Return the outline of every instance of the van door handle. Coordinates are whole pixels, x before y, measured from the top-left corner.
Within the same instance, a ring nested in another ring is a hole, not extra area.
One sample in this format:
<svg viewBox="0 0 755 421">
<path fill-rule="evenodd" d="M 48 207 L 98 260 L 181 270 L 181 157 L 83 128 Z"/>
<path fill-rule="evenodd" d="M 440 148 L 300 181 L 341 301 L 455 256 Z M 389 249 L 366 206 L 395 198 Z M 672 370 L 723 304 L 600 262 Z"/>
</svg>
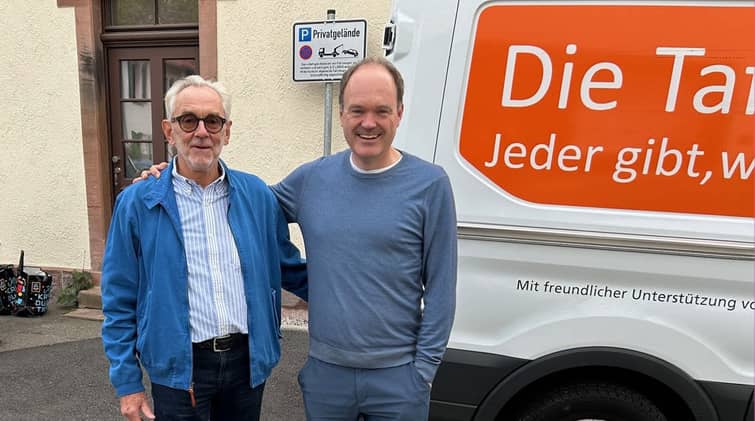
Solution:
<svg viewBox="0 0 755 421">
<path fill-rule="evenodd" d="M 395 21 L 391 21 L 392 28 L 391 51 L 394 56 L 394 59 L 398 59 L 407 55 L 411 49 L 413 41 L 413 34 L 416 24 L 414 20 L 405 14 L 399 12 L 396 16 Z"/>
</svg>

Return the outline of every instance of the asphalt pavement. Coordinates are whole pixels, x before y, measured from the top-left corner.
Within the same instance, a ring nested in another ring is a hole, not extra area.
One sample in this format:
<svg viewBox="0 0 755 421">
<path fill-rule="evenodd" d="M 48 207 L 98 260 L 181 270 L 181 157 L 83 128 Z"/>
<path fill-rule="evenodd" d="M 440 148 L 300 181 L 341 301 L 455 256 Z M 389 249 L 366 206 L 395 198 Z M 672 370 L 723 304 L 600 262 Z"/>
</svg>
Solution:
<svg viewBox="0 0 755 421">
<path fill-rule="evenodd" d="M 33 318 L 23 318 L 11 316 L 0 316 L 0 421 L 44 421 L 48 420 L 117 421 L 122 420 L 119 414 L 118 402 L 109 383 L 107 374 L 108 364 L 103 352 L 100 337 L 100 321 L 71 318 L 65 314 L 75 309 L 52 305 L 44 316 Z M 288 311 L 284 316 L 281 362 L 267 383 L 263 400 L 262 419 L 275 421 L 304 420 L 303 406 L 296 378 L 299 369 L 306 359 L 307 345 L 306 316 L 297 311 Z"/>
</svg>

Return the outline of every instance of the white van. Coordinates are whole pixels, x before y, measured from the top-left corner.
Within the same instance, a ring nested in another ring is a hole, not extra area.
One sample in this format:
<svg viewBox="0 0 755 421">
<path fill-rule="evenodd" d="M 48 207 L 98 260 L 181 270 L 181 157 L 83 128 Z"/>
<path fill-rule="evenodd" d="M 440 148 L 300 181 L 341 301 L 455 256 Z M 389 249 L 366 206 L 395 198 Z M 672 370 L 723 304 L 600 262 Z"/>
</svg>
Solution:
<svg viewBox="0 0 755 421">
<path fill-rule="evenodd" d="M 383 47 L 406 79 L 405 113 L 394 145 L 444 167 L 451 179 L 457 203 L 460 258 L 455 322 L 445 359 L 433 384 L 431 414 L 432 420 L 599 420 L 740 421 L 753 419 L 753 67 L 753 3 L 732 1 L 569 1 L 395 0 Z"/>
</svg>

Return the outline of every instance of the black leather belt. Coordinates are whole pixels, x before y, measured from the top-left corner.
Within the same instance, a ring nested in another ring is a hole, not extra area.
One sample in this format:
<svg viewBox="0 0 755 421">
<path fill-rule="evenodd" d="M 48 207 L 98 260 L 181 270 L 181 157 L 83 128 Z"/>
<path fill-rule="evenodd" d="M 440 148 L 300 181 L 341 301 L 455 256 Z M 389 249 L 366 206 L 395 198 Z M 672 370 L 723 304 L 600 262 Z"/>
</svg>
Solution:
<svg viewBox="0 0 755 421">
<path fill-rule="evenodd" d="M 237 346 L 241 345 L 246 346 L 248 339 L 248 335 L 239 333 L 232 334 L 216 337 L 205 341 L 193 344 L 194 347 L 198 349 L 208 349 L 214 352 L 225 352 L 230 350 Z"/>
</svg>

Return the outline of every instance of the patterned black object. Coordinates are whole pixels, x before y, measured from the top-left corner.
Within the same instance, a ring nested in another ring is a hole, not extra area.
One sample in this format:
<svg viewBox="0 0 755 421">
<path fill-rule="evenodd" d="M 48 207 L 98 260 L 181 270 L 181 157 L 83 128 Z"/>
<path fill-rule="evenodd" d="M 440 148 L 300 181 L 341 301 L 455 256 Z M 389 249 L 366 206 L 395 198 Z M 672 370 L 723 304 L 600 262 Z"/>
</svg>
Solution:
<svg viewBox="0 0 755 421">
<path fill-rule="evenodd" d="M 11 283 L 14 288 L 11 292 L 11 314 L 25 317 L 42 315 L 47 312 L 50 297 L 52 289 L 52 276 L 38 268 L 27 268 L 24 271 L 24 252 L 21 250 L 20 262 L 16 274 L 15 283 Z"/>
</svg>

